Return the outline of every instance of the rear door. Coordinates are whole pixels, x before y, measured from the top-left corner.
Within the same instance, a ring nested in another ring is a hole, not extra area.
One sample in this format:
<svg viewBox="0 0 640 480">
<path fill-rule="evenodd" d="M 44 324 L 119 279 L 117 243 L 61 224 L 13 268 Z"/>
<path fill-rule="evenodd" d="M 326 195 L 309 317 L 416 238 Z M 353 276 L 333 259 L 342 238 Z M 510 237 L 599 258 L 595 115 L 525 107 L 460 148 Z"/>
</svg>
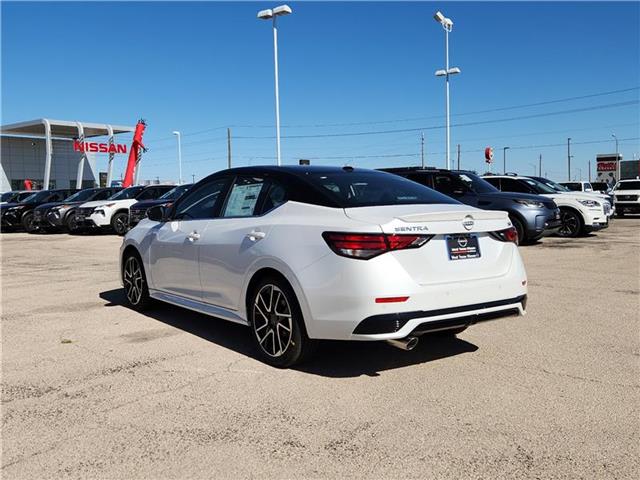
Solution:
<svg viewBox="0 0 640 480">
<path fill-rule="evenodd" d="M 203 297 L 205 302 L 233 310 L 238 310 L 241 300 L 241 293 L 247 272 L 256 259 L 266 254 L 261 246 L 270 233 L 272 222 L 271 212 L 287 200 L 287 191 L 281 182 L 258 175 L 240 175 L 234 181 L 219 217 L 209 223 L 200 241 L 200 255 L 199 260 Z"/>
<path fill-rule="evenodd" d="M 231 178 L 225 176 L 215 178 L 201 185 L 184 196 L 176 205 L 172 213 L 172 219 L 153 227 L 155 231 L 150 248 L 151 275 L 154 287 L 159 290 L 195 300 L 201 300 L 202 293 L 199 272 L 198 259 L 201 240 L 208 223 L 217 216 Z"/>
</svg>

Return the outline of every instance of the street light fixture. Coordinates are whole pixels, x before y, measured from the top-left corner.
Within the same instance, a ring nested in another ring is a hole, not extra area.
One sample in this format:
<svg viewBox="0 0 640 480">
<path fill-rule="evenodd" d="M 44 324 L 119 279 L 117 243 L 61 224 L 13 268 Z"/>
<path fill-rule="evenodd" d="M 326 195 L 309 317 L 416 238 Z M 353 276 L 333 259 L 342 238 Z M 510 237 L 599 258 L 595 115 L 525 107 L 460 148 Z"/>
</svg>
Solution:
<svg viewBox="0 0 640 480">
<path fill-rule="evenodd" d="M 436 70 L 435 75 L 439 77 L 444 76 L 445 78 L 446 106 L 446 168 L 450 170 L 450 104 L 449 81 L 449 76 L 461 73 L 460 67 L 449 67 L 449 42 L 448 38 L 449 34 L 452 30 L 453 25 L 453 21 L 445 16 L 438 10 L 434 15 L 435 21 L 441 24 L 445 32 L 445 70 Z"/>
<path fill-rule="evenodd" d="M 264 20 L 272 20 L 273 30 L 274 52 L 275 91 L 276 128 L 276 142 L 277 164 L 279 167 L 281 164 L 280 131 L 280 119 L 279 96 L 278 62 L 277 26 L 276 21 L 277 17 L 292 14 L 292 9 L 287 5 L 283 5 L 270 9 L 263 10 L 258 12 L 257 17 Z"/>
<path fill-rule="evenodd" d="M 509 145 L 505 147 L 503 147 L 503 173 L 506 174 L 506 150 L 510 149 Z"/>
<path fill-rule="evenodd" d="M 182 170 L 181 149 L 181 133 L 178 131 L 173 131 L 172 134 L 176 136 L 177 140 L 177 146 L 179 173 L 179 178 L 178 183 L 180 186 L 183 182 L 182 181 Z"/>
</svg>

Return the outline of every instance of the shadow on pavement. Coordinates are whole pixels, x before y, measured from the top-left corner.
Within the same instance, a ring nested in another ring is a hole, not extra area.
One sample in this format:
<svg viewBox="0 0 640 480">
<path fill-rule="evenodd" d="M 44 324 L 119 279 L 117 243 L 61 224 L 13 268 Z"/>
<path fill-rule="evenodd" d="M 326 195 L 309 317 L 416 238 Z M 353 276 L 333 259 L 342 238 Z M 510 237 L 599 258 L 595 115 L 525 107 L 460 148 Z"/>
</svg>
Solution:
<svg viewBox="0 0 640 480">
<path fill-rule="evenodd" d="M 414 350 L 407 352 L 402 351 L 383 342 L 368 342 L 326 341 L 320 342 L 317 352 L 309 362 L 295 367 L 298 371 L 321 376 L 340 378 L 363 376 L 377 376 L 380 372 L 433 361 L 478 350 L 477 346 L 459 338 L 433 334 L 422 336 L 418 345 Z M 142 313 L 146 316 L 216 344 L 252 358 L 259 359 L 253 343 L 246 327 L 168 304 L 158 303 L 156 307 Z M 100 298 L 108 302 L 105 307 L 121 306 L 128 307 L 123 289 L 114 289 L 99 293 Z"/>
</svg>

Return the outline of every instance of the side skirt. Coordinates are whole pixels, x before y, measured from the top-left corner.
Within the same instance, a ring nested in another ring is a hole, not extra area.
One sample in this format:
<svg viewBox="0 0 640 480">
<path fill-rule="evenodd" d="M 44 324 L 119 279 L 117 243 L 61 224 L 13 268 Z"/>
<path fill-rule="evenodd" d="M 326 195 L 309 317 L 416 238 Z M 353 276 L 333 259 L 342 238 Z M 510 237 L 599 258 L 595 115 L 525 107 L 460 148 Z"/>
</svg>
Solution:
<svg viewBox="0 0 640 480">
<path fill-rule="evenodd" d="M 160 301 L 168 303 L 204 314 L 247 326 L 248 322 L 234 311 L 195 300 L 186 298 L 173 294 L 153 289 L 149 289 L 150 297 Z"/>
</svg>

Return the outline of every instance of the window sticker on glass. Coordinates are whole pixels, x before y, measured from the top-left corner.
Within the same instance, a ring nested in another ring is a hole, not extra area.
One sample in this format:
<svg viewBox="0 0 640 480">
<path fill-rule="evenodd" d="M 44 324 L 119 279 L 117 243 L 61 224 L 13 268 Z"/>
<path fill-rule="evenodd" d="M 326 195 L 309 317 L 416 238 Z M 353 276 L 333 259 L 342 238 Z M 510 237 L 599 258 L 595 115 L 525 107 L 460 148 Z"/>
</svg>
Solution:
<svg viewBox="0 0 640 480">
<path fill-rule="evenodd" d="M 261 190 L 263 185 L 261 182 L 256 184 L 242 185 L 235 184 L 230 194 L 225 212 L 225 217 L 246 216 L 253 216 L 258 199 Z"/>
<path fill-rule="evenodd" d="M 472 179 L 466 175 L 464 174 L 460 174 L 459 177 L 464 181 L 470 183 L 472 183 Z"/>
</svg>

